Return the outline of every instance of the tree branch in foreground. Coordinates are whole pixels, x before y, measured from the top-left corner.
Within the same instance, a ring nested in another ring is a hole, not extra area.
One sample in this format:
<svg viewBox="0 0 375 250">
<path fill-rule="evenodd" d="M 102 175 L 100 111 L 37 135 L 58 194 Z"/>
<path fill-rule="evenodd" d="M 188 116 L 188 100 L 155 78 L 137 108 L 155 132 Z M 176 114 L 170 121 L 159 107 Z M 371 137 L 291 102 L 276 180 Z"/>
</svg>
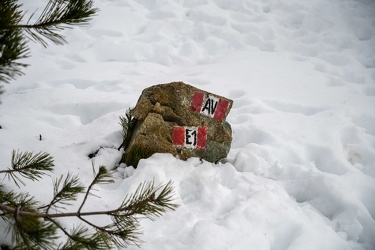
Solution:
<svg viewBox="0 0 375 250">
<path fill-rule="evenodd" d="M 113 182 L 111 174 L 105 167 L 101 166 L 86 191 L 84 192 L 84 187 L 80 184 L 77 176 L 73 176 L 69 173 L 65 178 L 61 177 L 54 181 L 54 196 L 49 204 L 41 206 L 35 198 L 26 193 L 5 192 L 4 187 L 0 185 L 0 216 L 9 226 L 8 233 L 12 232 L 13 239 L 17 246 L 26 249 L 108 249 L 112 247 L 127 247 L 130 243 L 139 246 L 141 242 L 138 237 L 140 233 L 140 220 L 146 218 L 153 220 L 166 212 L 175 210 L 178 206 L 173 203 L 173 190 L 172 181 L 164 185 L 155 186 L 153 181 L 141 183 L 134 193 L 126 196 L 121 204 L 116 209 L 81 212 L 95 185 Z M 20 172 L 23 177 L 35 180 L 39 179 L 30 177 L 35 171 L 41 175 L 40 162 L 49 162 L 42 169 L 52 170 L 53 160 L 49 159 L 49 154 L 15 153 L 11 161 L 17 163 L 13 169 L 0 171 L 0 172 L 8 175 Z M 84 223 L 68 230 L 60 224 L 59 220 L 65 217 L 74 217 Z M 59 212 L 72 202 L 77 200 L 78 194 L 85 193 L 82 201 L 77 211 L 69 212 Z M 106 225 L 98 225 L 89 219 L 98 216 L 109 216 L 112 222 Z M 56 247 L 57 231 L 62 231 L 67 237 L 67 242 Z M 18 178 L 12 178 L 15 182 L 20 180 Z M 55 213 L 51 213 L 52 207 Z"/>
<path fill-rule="evenodd" d="M 35 12 L 30 16 L 29 21 L 25 24 L 18 24 L 11 27 L 25 30 L 29 34 L 31 39 L 41 44 L 45 47 L 47 47 L 47 40 L 49 40 L 56 44 L 61 45 L 67 42 L 64 36 L 58 33 L 60 31 L 73 25 L 83 26 L 88 24 L 88 23 L 97 12 L 98 8 L 93 8 L 93 0 L 67 0 L 63 1 L 59 0 L 50 0 L 35 23 L 31 24 L 30 21 L 35 13 Z"/>
<path fill-rule="evenodd" d="M 59 45 L 67 43 L 65 37 L 60 33 L 66 28 L 70 28 L 74 25 L 79 26 L 87 25 L 92 18 L 99 10 L 93 7 L 93 0 L 50 0 L 34 24 L 30 22 L 36 12 L 33 13 L 25 24 L 20 23 L 26 14 L 20 9 L 23 4 L 18 4 L 19 0 L 0 0 L 0 82 L 8 83 L 19 76 L 23 75 L 22 69 L 30 65 L 18 61 L 30 57 L 29 50 L 27 44 L 27 40 L 29 39 L 41 44 L 46 48 L 49 41 Z M 3 91 L 1 85 L 0 87 L 0 95 Z"/>
</svg>

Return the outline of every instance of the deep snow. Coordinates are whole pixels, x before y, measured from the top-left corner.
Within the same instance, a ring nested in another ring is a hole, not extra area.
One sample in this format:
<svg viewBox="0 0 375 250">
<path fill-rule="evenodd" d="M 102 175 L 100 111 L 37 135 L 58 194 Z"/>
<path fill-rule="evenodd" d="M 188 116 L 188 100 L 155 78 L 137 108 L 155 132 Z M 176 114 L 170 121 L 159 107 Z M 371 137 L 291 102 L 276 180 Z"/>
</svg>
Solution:
<svg viewBox="0 0 375 250">
<path fill-rule="evenodd" d="M 55 176 L 69 172 L 78 173 L 83 183 L 89 184 L 92 177 L 92 161 L 87 155 L 101 148 L 94 161 L 96 167 L 104 163 L 110 170 L 116 167 L 116 184 L 98 187 L 101 199 L 92 198 L 85 210 L 115 206 L 142 181 L 154 179 L 156 183 L 174 181 L 176 203 L 181 207 L 152 222 L 143 220 L 142 249 L 229 249 L 310 250 L 375 249 L 375 2 L 370 0 L 297 1 L 225 0 L 102 0 L 94 3 L 101 10 L 88 27 L 80 27 L 64 31 L 70 45 L 44 47 L 30 42 L 32 57 L 25 61 L 33 65 L 25 70 L 26 75 L 6 86 L 6 93 L 0 97 L 0 150 L 1 168 L 10 168 L 11 150 L 47 152 L 55 157 Z M 115 149 L 121 144 L 119 116 L 135 104 L 142 90 L 153 84 L 181 81 L 234 100 L 234 105 L 227 119 L 233 130 L 232 151 L 222 163 L 214 164 L 194 159 L 181 161 L 168 154 L 158 154 L 141 161 L 137 169 L 117 165 L 122 153 Z M 51 180 L 49 176 L 38 183 L 28 183 L 24 189 L 47 203 L 52 195 Z M 45 1 L 23 1 L 25 10 L 42 9 Z M 10 238 L 1 233 L 0 243 L 10 243 Z M 70 226 L 77 221 L 65 220 L 65 225 Z M 4 179 L 7 186 L 17 188 Z"/>
</svg>

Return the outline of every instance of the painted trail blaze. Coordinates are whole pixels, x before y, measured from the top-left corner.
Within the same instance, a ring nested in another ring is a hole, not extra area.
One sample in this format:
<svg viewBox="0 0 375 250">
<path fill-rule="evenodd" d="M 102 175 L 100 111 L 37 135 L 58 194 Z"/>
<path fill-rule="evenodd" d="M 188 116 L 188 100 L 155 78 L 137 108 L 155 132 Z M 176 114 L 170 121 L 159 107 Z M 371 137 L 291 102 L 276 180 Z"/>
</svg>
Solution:
<svg viewBox="0 0 375 250">
<path fill-rule="evenodd" d="M 173 145 L 177 147 L 183 147 L 201 150 L 205 148 L 207 140 L 207 134 L 208 128 L 205 126 L 194 127 L 184 126 L 175 126 L 173 129 L 173 134 L 172 138 L 173 142 Z"/>
<path fill-rule="evenodd" d="M 228 101 L 209 94 L 206 96 L 201 92 L 195 92 L 195 93 L 192 99 L 191 106 L 190 104 L 191 109 L 195 111 L 220 121 L 224 119 L 229 103 Z"/>
</svg>

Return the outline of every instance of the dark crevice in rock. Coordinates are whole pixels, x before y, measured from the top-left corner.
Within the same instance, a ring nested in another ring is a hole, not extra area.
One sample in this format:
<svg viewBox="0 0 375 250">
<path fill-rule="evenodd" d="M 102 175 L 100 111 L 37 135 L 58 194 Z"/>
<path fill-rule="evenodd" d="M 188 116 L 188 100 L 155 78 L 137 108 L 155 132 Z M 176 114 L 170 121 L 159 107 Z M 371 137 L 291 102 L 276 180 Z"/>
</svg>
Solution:
<svg viewBox="0 0 375 250">
<path fill-rule="evenodd" d="M 175 123 L 176 124 L 180 126 L 184 126 L 184 124 L 181 119 L 178 119 L 180 118 L 164 115 L 162 115 L 164 121 L 169 122 Z"/>
</svg>

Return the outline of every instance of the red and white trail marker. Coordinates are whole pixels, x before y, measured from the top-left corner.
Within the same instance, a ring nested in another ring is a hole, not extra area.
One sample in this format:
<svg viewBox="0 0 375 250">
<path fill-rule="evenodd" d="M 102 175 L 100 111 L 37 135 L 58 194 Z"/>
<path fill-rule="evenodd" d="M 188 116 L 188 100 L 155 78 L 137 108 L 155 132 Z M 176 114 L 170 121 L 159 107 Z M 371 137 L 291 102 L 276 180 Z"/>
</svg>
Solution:
<svg viewBox="0 0 375 250">
<path fill-rule="evenodd" d="M 190 106 L 192 110 L 193 110 L 200 113 L 215 119 L 216 120 L 222 121 L 224 118 L 229 105 L 229 102 L 226 100 L 215 96 L 210 94 L 205 95 L 204 93 L 200 92 L 195 92 Z"/>
<path fill-rule="evenodd" d="M 177 147 L 183 147 L 195 149 L 199 150 L 203 150 L 206 146 L 207 140 L 207 133 L 208 129 L 207 126 L 190 127 L 186 126 L 175 126 L 173 129 L 173 134 L 172 138 L 173 142 L 173 145 Z"/>
</svg>

